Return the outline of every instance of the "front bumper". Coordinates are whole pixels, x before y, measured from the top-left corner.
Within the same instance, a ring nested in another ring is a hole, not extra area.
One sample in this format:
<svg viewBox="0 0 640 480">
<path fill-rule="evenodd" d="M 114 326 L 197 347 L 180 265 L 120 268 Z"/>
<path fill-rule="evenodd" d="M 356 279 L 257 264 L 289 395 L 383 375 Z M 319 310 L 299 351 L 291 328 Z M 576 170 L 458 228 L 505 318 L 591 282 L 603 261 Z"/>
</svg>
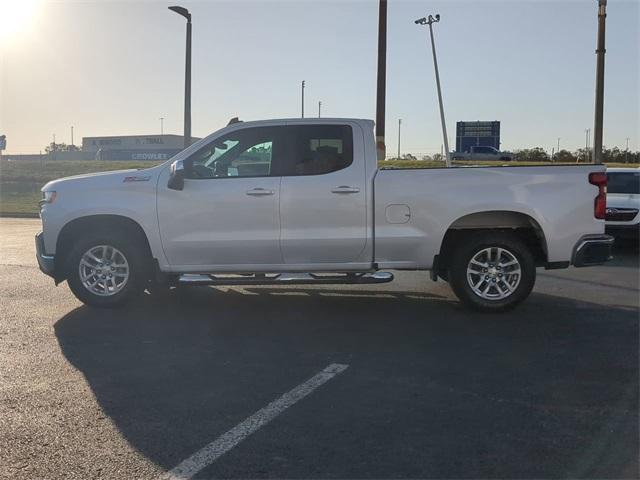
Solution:
<svg viewBox="0 0 640 480">
<path fill-rule="evenodd" d="M 44 244 L 43 233 L 41 232 L 35 236 L 36 252 L 36 257 L 41 271 L 46 274 L 54 278 L 55 278 L 55 265 L 54 256 L 46 255 L 44 248 Z"/>
<path fill-rule="evenodd" d="M 589 235 L 582 238 L 576 245 L 573 255 L 572 264 L 576 267 L 582 267 L 602 264 L 612 258 L 612 248 L 614 243 L 614 239 L 611 235 Z"/>
</svg>

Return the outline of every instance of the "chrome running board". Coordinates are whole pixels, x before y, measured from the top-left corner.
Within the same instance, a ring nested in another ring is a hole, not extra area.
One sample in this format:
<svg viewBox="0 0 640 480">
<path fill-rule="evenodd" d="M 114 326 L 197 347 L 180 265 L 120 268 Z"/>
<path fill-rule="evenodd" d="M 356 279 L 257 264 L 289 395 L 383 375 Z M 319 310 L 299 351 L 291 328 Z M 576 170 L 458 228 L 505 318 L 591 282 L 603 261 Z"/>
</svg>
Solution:
<svg viewBox="0 0 640 480">
<path fill-rule="evenodd" d="M 178 283 L 182 285 L 218 285 L 222 286 L 245 285 L 276 285 L 280 284 L 293 285 L 322 284 L 373 284 L 390 282 L 395 278 L 391 272 L 375 272 L 373 273 L 316 274 L 312 273 L 291 273 L 269 274 L 183 274 L 178 279 Z"/>
</svg>

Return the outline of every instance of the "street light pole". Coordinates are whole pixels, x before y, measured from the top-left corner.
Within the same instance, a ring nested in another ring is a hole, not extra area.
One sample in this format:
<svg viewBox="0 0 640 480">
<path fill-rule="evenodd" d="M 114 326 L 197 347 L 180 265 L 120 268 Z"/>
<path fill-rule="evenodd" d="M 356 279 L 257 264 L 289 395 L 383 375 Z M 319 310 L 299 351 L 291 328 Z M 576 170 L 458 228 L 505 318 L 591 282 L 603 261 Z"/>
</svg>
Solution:
<svg viewBox="0 0 640 480">
<path fill-rule="evenodd" d="M 178 6 L 172 6 L 168 8 L 182 16 L 187 20 L 186 33 L 186 46 L 185 69 L 185 94 L 184 117 L 184 148 L 187 148 L 191 143 L 191 58 L 192 30 L 191 15 L 186 8 Z"/>
<path fill-rule="evenodd" d="M 401 151 L 401 119 L 398 119 L 398 151 L 397 158 L 400 159 Z"/>
<path fill-rule="evenodd" d="M 304 95 L 305 85 L 305 81 L 303 80 L 301 84 L 301 118 L 304 118 Z"/>
<path fill-rule="evenodd" d="M 415 21 L 414 24 L 425 25 L 429 25 L 432 50 L 437 88 L 440 111 L 444 145 L 446 166 L 451 167 L 450 153 L 446 128 L 445 116 L 444 112 L 441 89 L 437 60 L 433 30 L 433 23 L 436 23 L 440 21 L 440 15 L 436 13 L 435 17 L 429 14 L 428 19 L 424 17 Z"/>
<path fill-rule="evenodd" d="M 71 126 L 71 144 L 73 147 L 74 143 L 74 137 L 73 139 L 74 135 L 73 134 L 74 128 L 75 127 Z"/>
<path fill-rule="evenodd" d="M 598 0 L 598 27 L 597 48 L 596 52 L 597 56 L 596 83 L 595 117 L 594 124 L 594 163 L 598 164 L 602 163 L 603 124 L 604 88 L 605 52 L 606 52 L 605 45 L 606 9 L 607 0 Z"/>
<path fill-rule="evenodd" d="M 318 118 L 321 118 L 321 109 L 322 103 L 320 100 L 318 103 Z"/>
<path fill-rule="evenodd" d="M 159 120 L 160 120 L 161 132 L 161 136 L 163 136 L 163 125 L 164 117 L 160 117 Z"/>
<path fill-rule="evenodd" d="M 585 129 L 585 162 L 588 163 L 589 161 L 589 137 L 590 129 L 586 128 L 588 129 Z M 576 163 L 578 162 L 577 160 Z"/>
</svg>

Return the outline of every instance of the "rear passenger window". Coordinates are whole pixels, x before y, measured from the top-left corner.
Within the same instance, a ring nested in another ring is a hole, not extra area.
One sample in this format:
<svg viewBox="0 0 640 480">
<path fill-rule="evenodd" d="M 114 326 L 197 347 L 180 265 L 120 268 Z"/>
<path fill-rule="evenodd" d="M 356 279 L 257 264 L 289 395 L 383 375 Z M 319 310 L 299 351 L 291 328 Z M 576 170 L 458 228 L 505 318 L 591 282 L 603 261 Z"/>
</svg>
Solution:
<svg viewBox="0 0 640 480">
<path fill-rule="evenodd" d="M 351 127 L 339 125 L 319 125 L 315 126 L 300 126 L 290 127 L 291 139 L 293 144 L 291 164 L 286 171 L 286 175 L 316 175 L 329 173 L 343 169 L 352 164 L 353 160 L 352 132 Z"/>
</svg>

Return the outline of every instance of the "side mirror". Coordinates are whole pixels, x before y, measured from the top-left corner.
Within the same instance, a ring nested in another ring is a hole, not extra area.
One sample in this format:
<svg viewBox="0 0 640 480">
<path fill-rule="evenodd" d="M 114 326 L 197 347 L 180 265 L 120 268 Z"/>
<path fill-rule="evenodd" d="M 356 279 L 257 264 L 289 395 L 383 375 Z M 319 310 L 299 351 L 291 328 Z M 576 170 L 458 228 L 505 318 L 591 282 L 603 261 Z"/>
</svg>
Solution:
<svg viewBox="0 0 640 480">
<path fill-rule="evenodd" d="M 183 160 L 175 160 L 171 165 L 170 175 L 167 186 L 169 189 L 178 190 L 184 190 L 184 183 L 185 173 L 184 164 Z"/>
</svg>

